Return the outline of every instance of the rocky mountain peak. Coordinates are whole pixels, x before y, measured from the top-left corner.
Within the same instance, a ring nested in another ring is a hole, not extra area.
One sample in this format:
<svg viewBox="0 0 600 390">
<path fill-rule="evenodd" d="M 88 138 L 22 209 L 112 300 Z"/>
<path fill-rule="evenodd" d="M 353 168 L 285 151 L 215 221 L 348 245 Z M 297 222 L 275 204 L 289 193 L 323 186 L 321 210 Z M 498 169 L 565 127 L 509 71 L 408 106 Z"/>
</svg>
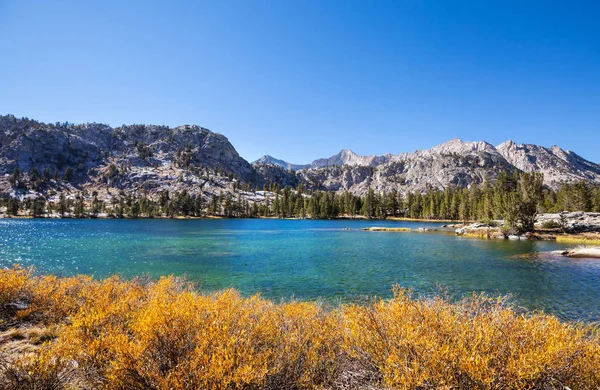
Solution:
<svg viewBox="0 0 600 390">
<path fill-rule="evenodd" d="M 497 147 L 498 152 L 512 165 L 518 169 L 525 172 L 540 172 L 544 174 L 544 179 L 545 183 L 551 186 L 556 186 L 560 183 L 575 181 L 584 179 L 594 181 L 600 181 L 600 165 L 588 161 L 572 152 L 564 150 L 557 146 L 549 148 L 531 144 L 523 144 L 517 145 L 512 141 L 506 141 Z"/>
<path fill-rule="evenodd" d="M 342 166 L 346 165 L 351 166 L 376 166 L 389 160 L 389 156 L 360 156 L 348 149 L 342 149 L 339 153 L 328 158 L 314 160 L 310 165 L 311 168 L 318 168 L 332 166 Z"/>
<path fill-rule="evenodd" d="M 500 150 L 501 149 L 509 150 L 511 149 L 515 149 L 517 148 L 517 144 L 512 140 L 507 140 L 496 147 L 496 149 Z"/>
<path fill-rule="evenodd" d="M 494 146 L 484 141 L 464 141 L 460 139 L 456 138 L 433 147 L 425 152 L 431 153 L 444 154 L 467 154 L 475 152 L 487 152 L 496 153 Z"/>
<path fill-rule="evenodd" d="M 265 155 L 260 158 L 256 160 L 251 164 L 255 165 L 262 164 L 270 165 L 274 165 L 278 166 L 287 170 L 297 170 L 304 169 L 309 167 L 309 165 L 294 164 L 274 157 L 269 155 Z"/>
</svg>

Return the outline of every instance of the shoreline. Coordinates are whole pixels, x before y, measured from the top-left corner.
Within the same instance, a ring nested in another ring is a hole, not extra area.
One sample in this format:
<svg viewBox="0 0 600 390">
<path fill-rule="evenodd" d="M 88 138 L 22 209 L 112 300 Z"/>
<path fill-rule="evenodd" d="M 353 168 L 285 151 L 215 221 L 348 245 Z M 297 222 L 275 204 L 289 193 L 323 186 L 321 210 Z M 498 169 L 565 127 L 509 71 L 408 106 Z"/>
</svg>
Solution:
<svg viewBox="0 0 600 390">
<path fill-rule="evenodd" d="M 1 212 L 0 219 L 31 220 L 35 219 L 44 220 L 95 220 L 191 220 L 207 220 L 244 219 L 295 220 L 339 220 L 384 221 L 438 223 L 444 224 L 436 228 L 385 227 L 373 226 L 360 229 L 364 231 L 383 232 L 438 232 L 455 231 L 458 236 L 480 239 L 538 240 L 547 241 L 554 241 L 558 243 L 600 246 L 600 233 L 579 232 L 575 233 L 567 233 L 554 229 L 540 229 L 521 235 L 505 235 L 500 228 L 477 223 L 452 220 L 420 219 L 397 217 L 388 217 L 384 219 L 368 218 L 362 215 L 352 216 L 344 216 L 328 219 L 298 218 L 297 217 L 283 218 L 271 216 L 243 217 L 231 217 L 207 215 L 203 216 L 145 216 L 131 217 L 127 216 L 119 217 L 103 214 L 95 216 L 76 217 L 71 215 L 60 216 L 56 214 L 40 217 L 34 217 L 30 215 L 7 215 Z"/>
<path fill-rule="evenodd" d="M 442 226 L 439 228 L 426 228 L 422 227 L 414 229 L 407 227 L 394 227 L 374 226 L 362 228 L 363 231 L 377 232 L 434 233 L 453 233 L 458 236 L 475 239 L 492 240 L 505 240 L 518 241 L 522 240 L 541 241 L 553 241 L 557 243 L 565 244 L 569 245 L 600 246 L 600 233 L 581 232 L 577 233 L 569 233 L 548 229 L 540 229 L 520 235 L 506 234 L 499 228 L 486 226 L 471 227 L 467 225 L 454 230 L 454 226 Z"/>
</svg>

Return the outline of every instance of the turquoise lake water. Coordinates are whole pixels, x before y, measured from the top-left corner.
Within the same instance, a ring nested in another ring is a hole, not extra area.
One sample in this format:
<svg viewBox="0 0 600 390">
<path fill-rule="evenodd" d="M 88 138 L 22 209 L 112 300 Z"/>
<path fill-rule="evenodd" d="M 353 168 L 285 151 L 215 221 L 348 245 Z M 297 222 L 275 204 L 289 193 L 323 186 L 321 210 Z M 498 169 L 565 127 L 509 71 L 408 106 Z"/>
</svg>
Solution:
<svg viewBox="0 0 600 390">
<path fill-rule="evenodd" d="M 449 232 L 417 233 L 367 232 L 359 229 L 369 226 L 439 227 L 439 223 L 424 223 L 391 221 L 233 220 L 21 220 L 0 219 L 0 267 L 16 263 L 35 266 L 39 272 L 62 275 L 89 274 L 100 277 L 118 274 L 128 277 L 141 274 L 155 276 L 173 274 L 187 276 L 209 291 L 233 286 L 245 294 L 259 293 L 275 300 L 292 298 L 346 301 L 369 295 L 390 296 L 392 285 L 397 284 L 423 294 L 432 294 L 441 285 L 455 298 L 475 291 L 491 294 L 513 294 L 515 303 L 530 309 L 542 309 L 569 320 L 600 321 L 600 260 L 568 259 L 550 256 L 546 252 L 566 247 L 550 242 L 483 240 L 457 237 Z"/>
</svg>

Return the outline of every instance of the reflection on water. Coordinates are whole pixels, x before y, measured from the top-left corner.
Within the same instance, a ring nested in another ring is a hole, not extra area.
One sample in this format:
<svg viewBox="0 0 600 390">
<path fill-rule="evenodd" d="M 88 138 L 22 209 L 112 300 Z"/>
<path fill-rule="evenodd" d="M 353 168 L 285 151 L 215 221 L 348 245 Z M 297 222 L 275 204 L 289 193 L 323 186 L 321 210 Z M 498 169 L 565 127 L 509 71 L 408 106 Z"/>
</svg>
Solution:
<svg viewBox="0 0 600 390">
<path fill-rule="evenodd" d="M 600 320 L 600 261 L 562 258 L 546 253 L 563 247 L 555 243 L 526 241 L 479 240 L 454 236 L 443 230 L 429 233 L 366 232 L 359 229 L 366 226 L 419 227 L 438 227 L 437 224 L 393 221 L 378 222 L 354 220 L 326 221 L 291 220 L 1 220 L 0 225 L 0 265 L 5 266 L 17 263 L 36 266 L 39 271 L 65 275 L 83 273 L 104 277 L 116 273 L 128 276 L 144 273 L 154 276 L 169 274 L 185 274 L 209 290 L 234 287 L 246 294 L 261 293 L 268 298 L 283 299 L 290 298 L 347 300 L 366 295 L 389 296 L 391 287 L 396 283 L 418 293 L 429 294 L 439 285 L 444 286 L 453 298 L 479 291 L 494 294 L 513 294 L 517 303 L 528 308 L 548 311 L 567 319 Z"/>
</svg>

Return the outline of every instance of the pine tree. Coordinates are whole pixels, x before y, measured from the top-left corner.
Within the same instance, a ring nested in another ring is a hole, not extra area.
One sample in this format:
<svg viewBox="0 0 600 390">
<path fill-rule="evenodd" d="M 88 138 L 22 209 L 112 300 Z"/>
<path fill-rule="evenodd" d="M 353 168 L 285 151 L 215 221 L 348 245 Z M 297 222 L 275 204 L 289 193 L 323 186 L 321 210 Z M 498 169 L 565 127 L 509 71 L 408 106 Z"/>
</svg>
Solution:
<svg viewBox="0 0 600 390">
<path fill-rule="evenodd" d="M 90 212 L 92 217 L 95 218 L 97 217 L 100 211 L 100 203 L 98 199 L 98 195 L 97 191 L 93 191 L 92 194 L 92 201 L 91 208 Z"/>
<path fill-rule="evenodd" d="M 600 188 L 596 188 L 594 191 L 593 199 L 592 203 L 594 212 L 600 212 Z"/>
<path fill-rule="evenodd" d="M 13 174 L 10 176 L 9 181 L 12 187 L 20 187 L 21 180 L 21 175 L 18 166 L 16 166 L 13 171 Z"/>
<path fill-rule="evenodd" d="M 31 209 L 31 213 L 33 218 L 38 218 L 42 216 L 43 216 L 46 202 L 44 198 L 42 197 L 36 197 L 32 202 Z"/>
<path fill-rule="evenodd" d="M 536 218 L 538 205 L 542 199 L 543 174 L 539 173 L 524 173 L 519 176 L 518 186 L 517 190 L 520 196 L 519 213 L 519 220 L 521 225 L 521 229 L 528 232 L 534 230 L 535 216 Z"/>
<path fill-rule="evenodd" d="M 83 194 L 78 194 L 76 197 L 74 208 L 74 215 L 76 218 L 80 218 L 84 217 L 85 210 L 84 199 L 82 195 Z"/>
<path fill-rule="evenodd" d="M 48 182 L 50 179 L 50 169 L 47 167 L 43 169 L 42 173 L 42 177 L 45 182 Z"/>
<path fill-rule="evenodd" d="M 19 199 L 17 198 L 8 198 L 7 203 L 7 212 L 9 215 L 16 216 L 19 214 L 20 204 Z"/>
<path fill-rule="evenodd" d="M 62 218 L 63 218 L 68 211 L 68 206 L 67 201 L 64 195 L 64 194 L 61 193 L 59 197 L 58 209 L 57 210 Z"/>
<path fill-rule="evenodd" d="M 74 171 L 72 167 L 67 167 L 63 176 L 63 180 L 66 182 L 71 182 L 73 179 L 74 175 Z"/>
</svg>

